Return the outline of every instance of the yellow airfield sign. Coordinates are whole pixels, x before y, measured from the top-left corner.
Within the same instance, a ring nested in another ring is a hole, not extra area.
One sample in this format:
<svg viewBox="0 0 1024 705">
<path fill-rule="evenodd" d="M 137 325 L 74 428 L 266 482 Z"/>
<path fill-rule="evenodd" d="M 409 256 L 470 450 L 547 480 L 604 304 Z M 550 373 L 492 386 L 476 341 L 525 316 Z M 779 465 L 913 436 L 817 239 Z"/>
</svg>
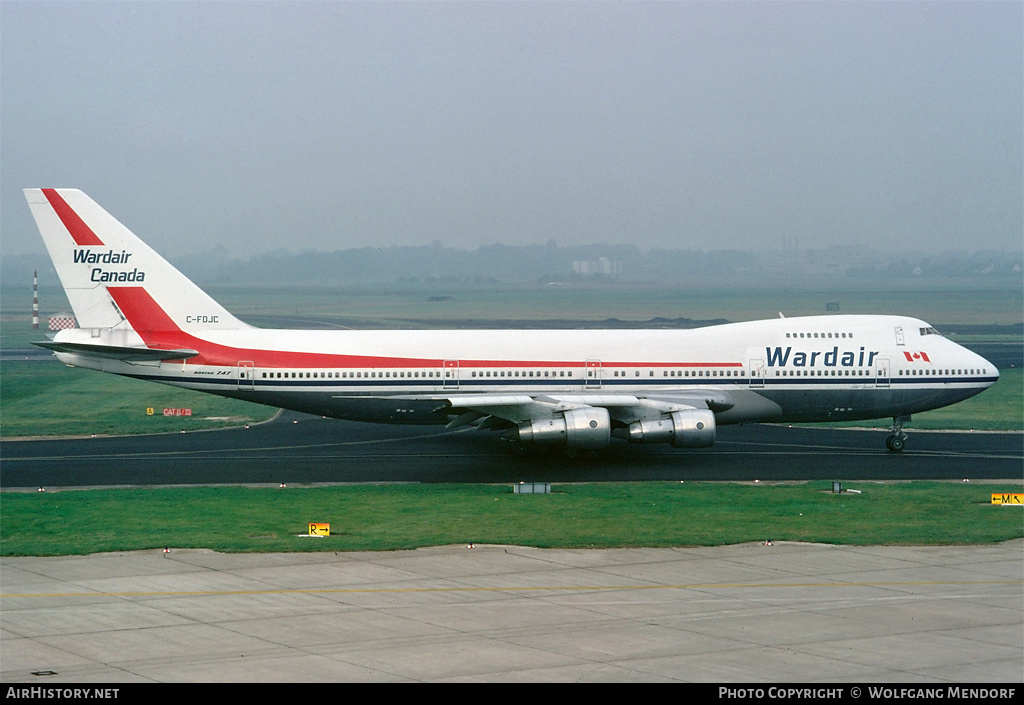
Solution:
<svg viewBox="0 0 1024 705">
<path fill-rule="evenodd" d="M 314 536 L 330 536 L 330 523 L 309 523 L 309 535 Z"/>
<path fill-rule="evenodd" d="M 1024 493 L 992 493 L 991 498 L 991 504 L 1024 505 Z"/>
</svg>

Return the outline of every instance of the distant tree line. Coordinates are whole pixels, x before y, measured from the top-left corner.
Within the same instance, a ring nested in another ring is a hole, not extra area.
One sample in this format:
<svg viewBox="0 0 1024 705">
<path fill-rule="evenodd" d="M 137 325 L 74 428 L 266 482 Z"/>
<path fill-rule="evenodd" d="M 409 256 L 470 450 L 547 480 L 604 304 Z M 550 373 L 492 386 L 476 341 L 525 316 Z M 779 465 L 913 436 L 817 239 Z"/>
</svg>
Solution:
<svg viewBox="0 0 1024 705">
<path fill-rule="evenodd" d="M 837 276 L 855 282 L 947 280 L 1004 283 L 1024 280 L 1024 258 L 1020 253 L 990 252 L 949 252 L 916 256 L 906 252 L 895 258 L 872 250 L 841 248 L 792 252 L 772 251 L 668 249 L 643 250 L 631 245 L 600 245 L 561 247 L 549 243 L 545 245 L 488 245 L 468 251 L 437 245 L 360 248 L 327 252 L 277 250 L 241 260 L 222 248 L 174 262 L 185 273 L 201 282 L 236 283 L 263 281 L 274 283 L 415 282 L 567 282 L 613 280 L 628 283 L 699 283 L 728 285 L 735 283 L 791 283 L 795 280 L 833 282 Z M 614 263 L 615 274 L 580 274 L 580 263 L 604 259 Z"/>
<path fill-rule="evenodd" d="M 540 282 L 616 281 L 631 284 L 767 285 L 833 284 L 841 277 L 844 285 L 962 280 L 964 284 L 1020 285 L 1024 278 L 1024 256 L 1020 253 L 992 252 L 950 252 L 917 255 L 905 252 L 896 257 L 866 248 L 831 248 L 799 251 L 747 250 L 642 249 L 631 245 L 597 245 L 561 247 L 551 242 L 543 245 L 489 245 L 466 251 L 436 244 L 420 246 L 368 247 L 327 252 L 278 250 L 242 258 L 221 247 L 172 261 L 182 272 L 199 283 L 214 283 L 333 284 L 377 282 Z M 30 284 L 32 268 L 51 272 L 53 267 L 45 255 L 5 256 L 0 263 L 0 274 L 5 286 Z M 580 262 L 612 261 L 614 274 L 594 273 L 581 274 Z"/>
</svg>

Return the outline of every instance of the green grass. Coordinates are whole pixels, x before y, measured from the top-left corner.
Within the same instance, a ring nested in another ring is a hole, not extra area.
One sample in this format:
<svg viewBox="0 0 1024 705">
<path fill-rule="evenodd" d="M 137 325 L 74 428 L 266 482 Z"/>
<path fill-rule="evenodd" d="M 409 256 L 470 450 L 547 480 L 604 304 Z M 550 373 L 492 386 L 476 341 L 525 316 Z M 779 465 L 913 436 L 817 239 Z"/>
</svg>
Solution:
<svg viewBox="0 0 1024 705">
<path fill-rule="evenodd" d="M 1024 528 L 1019 507 L 991 506 L 992 492 L 1021 492 L 1020 483 L 969 485 L 936 482 L 848 484 L 863 494 L 832 495 L 829 482 L 754 486 L 724 483 L 611 483 L 555 485 L 551 495 L 516 495 L 508 485 L 366 485 L 284 489 L 235 487 L 2 493 L 3 524 L 0 555 L 58 555 L 162 548 L 205 548 L 228 552 L 255 551 L 390 550 L 471 542 L 542 547 L 599 548 L 642 546 L 724 545 L 769 539 L 851 545 L 988 543 L 1022 537 Z M 300 538 L 311 522 L 330 522 L 332 536 L 322 539 Z"/>
<path fill-rule="evenodd" d="M 0 368 L 0 387 L 3 403 L 0 413 L 0 438 L 43 436 L 106 434 L 117 435 L 168 432 L 239 425 L 271 418 L 278 409 L 255 404 L 94 371 L 67 367 L 55 361 L 7 361 Z M 192 408 L 192 416 L 164 417 L 163 408 Z M 154 415 L 147 415 L 147 408 L 154 409 Z"/>
</svg>

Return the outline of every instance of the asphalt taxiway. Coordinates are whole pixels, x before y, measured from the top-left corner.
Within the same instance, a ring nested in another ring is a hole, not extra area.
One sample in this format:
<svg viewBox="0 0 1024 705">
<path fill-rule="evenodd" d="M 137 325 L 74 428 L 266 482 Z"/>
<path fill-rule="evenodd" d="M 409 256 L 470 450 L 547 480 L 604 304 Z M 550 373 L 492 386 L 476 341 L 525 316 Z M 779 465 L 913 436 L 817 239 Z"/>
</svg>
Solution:
<svg viewBox="0 0 1024 705">
<path fill-rule="evenodd" d="M 618 441 L 606 450 L 572 461 L 555 451 L 518 457 L 494 433 L 426 427 L 362 424 L 287 412 L 271 423 L 227 430 L 136 436 L 6 441 L 0 444 L 0 488 L 17 488 L 152 485 L 363 482 L 465 482 L 683 480 L 755 481 L 939 479 L 1021 479 L 1024 466 L 1024 433 L 937 433 L 912 430 L 905 453 L 893 454 L 884 449 L 885 431 L 755 425 L 721 427 L 714 447 L 698 450 L 678 450 L 666 445 L 632 445 Z"/>
</svg>

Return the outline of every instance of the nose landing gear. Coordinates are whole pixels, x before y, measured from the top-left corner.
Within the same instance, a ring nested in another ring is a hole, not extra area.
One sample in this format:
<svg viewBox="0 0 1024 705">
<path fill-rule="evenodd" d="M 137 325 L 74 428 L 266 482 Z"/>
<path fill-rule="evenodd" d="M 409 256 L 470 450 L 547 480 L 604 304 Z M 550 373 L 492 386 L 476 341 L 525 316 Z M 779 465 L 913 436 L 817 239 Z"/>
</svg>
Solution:
<svg viewBox="0 0 1024 705">
<path fill-rule="evenodd" d="M 890 430 L 890 435 L 886 441 L 886 446 L 889 451 L 893 453 L 901 453 L 904 449 L 907 435 L 903 430 L 904 424 L 910 420 L 911 416 L 899 416 L 893 418 L 893 425 Z"/>
</svg>

